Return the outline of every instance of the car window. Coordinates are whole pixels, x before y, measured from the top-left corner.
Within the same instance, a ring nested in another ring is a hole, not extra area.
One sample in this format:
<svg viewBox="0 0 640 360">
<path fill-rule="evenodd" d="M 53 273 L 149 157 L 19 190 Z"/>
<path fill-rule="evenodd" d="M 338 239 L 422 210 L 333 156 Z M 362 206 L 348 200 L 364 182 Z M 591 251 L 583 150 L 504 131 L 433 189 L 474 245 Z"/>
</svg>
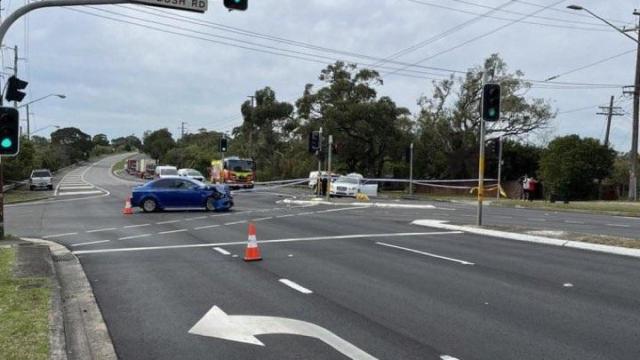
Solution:
<svg viewBox="0 0 640 360">
<path fill-rule="evenodd" d="M 359 183 L 359 179 L 358 178 L 348 177 L 341 177 L 337 179 L 337 183 L 338 182 L 353 184 L 357 184 Z"/>
<path fill-rule="evenodd" d="M 32 173 L 32 177 L 37 178 L 47 177 L 51 177 L 51 175 L 49 171 L 35 171 Z"/>
<path fill-rule="evenodd" d="M 187 189 L 193 189 L 198 188 L 198 185 L 192 182 L 184 180 L 175 180 L 175 188 L 178 189 L 184 190 Z"/>
<path fill-rule="evenodd" d="M 160 174 L 164 176 L 171 175 L 178 175 L 178 173 L 176 169 L 161 169 Z"/>
<path fill-rule="evenodd" d="M 174 187 L 174 180 L 172 179 L 163 179 L 152 183 L 151 187 L 152 186 L 154 188 L 170 188 Z"/>
</svg>

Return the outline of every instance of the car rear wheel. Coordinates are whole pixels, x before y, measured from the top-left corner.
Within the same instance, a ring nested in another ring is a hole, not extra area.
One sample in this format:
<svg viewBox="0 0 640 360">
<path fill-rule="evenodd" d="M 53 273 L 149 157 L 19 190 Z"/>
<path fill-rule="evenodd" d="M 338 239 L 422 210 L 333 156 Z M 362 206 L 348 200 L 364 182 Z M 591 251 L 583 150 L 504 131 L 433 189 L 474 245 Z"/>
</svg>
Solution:
<svg viewBox="0 0 640 360">
<path fill-rule="evenodd" d="M 216 211 L 215 203 L 216 199 L 213 197 L 208 197 L 210 198 L 207 198 L 205 205 L 207 211 Z"/>
<path fill-rule="evenodd" d="M 148 213 L 157 211 L 158 208 L 157 203 L 154 199 L 150 198 L 143 200 L 142 207 L 143 211 Z"/>
</svg>

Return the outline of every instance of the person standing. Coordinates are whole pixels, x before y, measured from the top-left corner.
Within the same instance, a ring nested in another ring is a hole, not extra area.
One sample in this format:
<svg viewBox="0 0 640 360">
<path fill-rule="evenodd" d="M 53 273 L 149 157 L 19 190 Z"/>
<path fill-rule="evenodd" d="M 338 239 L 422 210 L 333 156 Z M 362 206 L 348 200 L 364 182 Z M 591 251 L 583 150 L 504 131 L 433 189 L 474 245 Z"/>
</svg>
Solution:
<svg viewBox="0 0 640 360">
<path fill-rule="evenodd" d="M 526 173 L 523 178 L 521 183 L 522 185 L 522 199 L 526 201 L 529 200 L 530 194 L 529 188 L 530 186 L 530 179 Z"/>
</svg>

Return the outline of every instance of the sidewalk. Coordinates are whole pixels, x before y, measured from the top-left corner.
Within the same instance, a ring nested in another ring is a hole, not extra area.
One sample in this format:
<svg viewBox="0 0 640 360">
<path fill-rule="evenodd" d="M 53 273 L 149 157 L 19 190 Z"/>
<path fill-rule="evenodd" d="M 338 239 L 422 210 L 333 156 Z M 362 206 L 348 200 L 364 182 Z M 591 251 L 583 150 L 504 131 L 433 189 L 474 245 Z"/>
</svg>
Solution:
<svg viewBox="0 0 640 360">
<path fill-rule="evenodd" d="M 15 251 L 15 262 L 12 273 L 15 279 L 45 279 L 49 292 L 48 330 L 49 328 L 48 358 L 56 360 L 61 359 L 117 359 L 108 331 L 94 297 L 91 287 L 77 258 L 63 246 L 52 242 L 35 239 L 26 239 L 22 240 L 0 240 L 0 247 L 4 250 L 10 249 Z M 20 359 L 25 358 L 42 358 L 27 348 L 23 349 L 15 349 L 10 358 Z M 19 351 L 29 351 L 22 355 Z M 18 313 L 23 317 L 27 314 Z"/>
</svg>

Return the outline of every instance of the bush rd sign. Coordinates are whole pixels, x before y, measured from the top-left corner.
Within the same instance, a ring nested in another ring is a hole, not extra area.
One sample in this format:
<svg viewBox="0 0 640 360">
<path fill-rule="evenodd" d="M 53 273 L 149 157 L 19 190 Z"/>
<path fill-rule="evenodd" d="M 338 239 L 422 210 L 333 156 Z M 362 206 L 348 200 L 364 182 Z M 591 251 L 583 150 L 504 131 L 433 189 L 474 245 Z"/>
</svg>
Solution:
<svg viewBox="0 0 640 360">
<path fill-rule="evenodd" d="M 156 6 L 196 12 L 203 13 L 207 11 L 208 7 L 208 0 L 133 0 L 132 3 L 137 3 Z"/>
</svg>

